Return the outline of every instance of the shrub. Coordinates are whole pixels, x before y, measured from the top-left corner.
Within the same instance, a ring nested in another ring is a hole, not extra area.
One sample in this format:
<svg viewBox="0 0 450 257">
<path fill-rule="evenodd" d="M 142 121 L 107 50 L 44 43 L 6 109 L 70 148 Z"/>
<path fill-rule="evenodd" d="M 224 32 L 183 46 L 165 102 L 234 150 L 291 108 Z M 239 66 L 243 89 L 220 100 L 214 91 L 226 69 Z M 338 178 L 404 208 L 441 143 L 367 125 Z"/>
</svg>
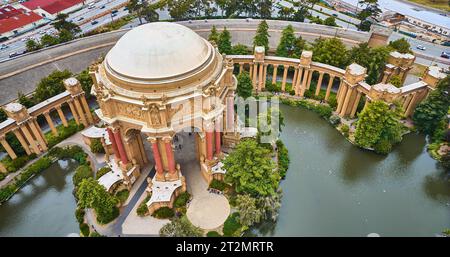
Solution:
<svg viewBox="0 0 450 257">
<path fill-rule="evenodd" d="M 226 183 L 222 181 L 215 179 L 213 179 L 210 183 L 209 187 L 215 189 L 220 190 L 218 191 L 223 191 L 226 187 Z"/>
<path fill-rule="evenodd" d="M 174 216 L 174 210 L 168 207 L 162 207 L 158 209 L 151 215 L 154 216 L 156 218 L 162 219 L 166 219 L 171 218 Z"/>
<path fill-rule="evenodd" d="M 1 203 L 7 200 L 17 189 L 17 187 L 13 184 L 4 187 L 0 189 L 0 203 Z"/>
<path fill-rule="evenodd" d="M 72 179 L 75 186 L 78 186 L 84 178 L 85 179 L 91 177 L 93 177 L 93 174 L 91 168 L 87 165 L 81 165 L 75 170 L 75 174 L 74 174 Z"/>
<path fill-rule="evenodd" d="M 90 233 L 90 229 L 88 224 L 84 223 L 83 223 L 79 225 L 80 230 L 82 235 L 86 237 L 88 237 Z"/>
<path fill-rule="evenodd" d="M 208 237 L 221 237 L 221 235 L 216 231 L 210 231 L 205 235 Z"/>
<path fill-rule="evenodd" d="M 47 157 L 43 157 L 32 164 L 17 177 L 15 183 L 16 187 L 19 188 L 30 178 L 36 174 L 48 168 L 52 164 L 51 160 Z"/>
<path fill-rule="evenodd" d="M 337 115 L 332 115 L 331 117 L 330 115 L 329 122 L 334 126 L 336 126 L 340 124 L 341 122 L 341 118 Z"/>
<path fill-rule="evenodd" d="M 348 125 L 347 124 L 343 124 L 341 127 L 341 131 L 345 137 L 348 137 L 349 135 L 349 130 L 350 130 Z"/>
<path fill-rule="evenodd" d="M 126 189 L 122 190 L 116 193 L 116 196 L 122 204 L 125 203 L 125 202 L 128 198 L 130 192 Z"/>
<path fill-rule="evenodd" d="M 285 146 L 281 140 L 277 140 L 276 142 L 278 154 L 278 167 L 280 175 L 283 179 L 286 175 L 286 173 L 288 169 L 290 161 L 289 159 L 288 150 Z"/>
<path fill-rule="evenodd" d="M 97 138 L 95 138 L 91 140 L 90 148 L 92 153 L 105 153 L 105 151 L 102 144 L 101 140 Z"/>
<path fill-rule="evenodd" d="M 149 200 L 151 196 L 149 195 L 148 194 L 144 200 L 143 200 L 139 206 L 136 211 L 137 211 L 138 216 L 143 217 L 148 214 L 148 208 L 146 204 Z"/>
<path fill-rule="evenodd" d="M 228 217 L 224 223 L 223 230 L 223 235 L 226 236 L 234 236 L 234 235 L 241 227 L 240 223 L 239 222 L 239 213 L 235 212 Z"/>
<path fill-rule="evenodd" d="M 79 224 L 82 224 L 84 222 L 85 210 L 82 208 L 77 208 L 75 212 L 75 216 Z"/>
<path fill-rule="evenodd" d="M 174 204 L 175 207 L 178 208 L 184 207 L 189 199 L 190 199 L 190 194 L 187 192 L 183 192 L 175 199 Z"/>
<path fill-rule="evenodd" d="M 392 145 L 388 140 L 384 139 L 382 139 L 375 144 L 374 149 L 376 153 L 383 154 L 387 154 L 391 151 L 392 147 Z"/>
<path fill-rule="evenodd" d="M 96 173 L 96 178 L 97 180 L 101 177 L 112 170 L 111 169 L 109 166 L 107 166 L 100 168 Z"/>
</svg>

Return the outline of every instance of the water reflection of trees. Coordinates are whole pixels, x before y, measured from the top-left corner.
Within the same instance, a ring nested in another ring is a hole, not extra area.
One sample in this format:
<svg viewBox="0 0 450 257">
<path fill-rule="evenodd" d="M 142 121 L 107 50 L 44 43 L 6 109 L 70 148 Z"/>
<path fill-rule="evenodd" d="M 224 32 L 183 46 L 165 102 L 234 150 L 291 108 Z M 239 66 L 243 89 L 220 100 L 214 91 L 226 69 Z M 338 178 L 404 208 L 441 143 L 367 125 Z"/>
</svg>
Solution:
<svg viewBox="0 0 450 257">
<path fill-rule="evenodd" d="M 343 155 L 340 167 L 341 172 L 340 174 L 346 183 L 353 183 L 363 179 L 366 179 L 376 174 L 377 166 L 387 157 L 385 156 L 379 155 L 369 151 L 361 149 L 355 146 L 346 149 L 346 151 L 342 153 Z"/>
<path fill-rule="evenodd" d="M 409 164 L 422 154 L 426 145 L 426 140 L 424 136 L 415 133 L 413 134 L 409 134 L 404 136 L 403 140 L 399 144 L 395 146 L 392 154 L 396 154 L 400 162 L 405 165 Z"/>
<path fill-rule="evenodd" d="M 426 176 L 423 183 L 423 189 L 428 197 L 436 201 L 447 204 L 450 200 L 450 173 L 445 172 L 441 167 L 438 172 Z"/>
</svg>

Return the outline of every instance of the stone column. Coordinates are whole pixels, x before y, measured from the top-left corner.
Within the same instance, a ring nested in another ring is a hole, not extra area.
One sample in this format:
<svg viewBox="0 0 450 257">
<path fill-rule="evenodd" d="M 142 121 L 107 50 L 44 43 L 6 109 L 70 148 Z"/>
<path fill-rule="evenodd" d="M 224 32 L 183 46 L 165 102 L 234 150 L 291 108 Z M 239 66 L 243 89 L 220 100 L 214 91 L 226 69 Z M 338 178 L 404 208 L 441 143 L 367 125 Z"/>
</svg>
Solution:
<svg viewBox="0 0 450 257">
<path fill-rule="evenodd" d="M 89 124 L 88 123 L 86 118 L 84 114 L 80 103 L 77 98 L 74 98 L 74 102 L 75 106 L 76 109 L 78 114 L 79 114 L 81 121 L 85 128 L 87 128 Z"/>
<path fill-rule="evenodd" d="M 278 65 L 273 65 L 273 73 L 272 80 L 272 84 L 276 84 L 277 76 Z"/>
<path fill-rule="evenodd" d="M 227 126 L 227 132 L 233 132 L 234 130 L 234 97 L 232 96 L 228 96 L 227 99 L 227 110 L 226 114 L 227 120 L 226 124 Z"/>
<path fill-rule="evenodd" d="M 164 141 L 165 148 L 168 161 L 168 168 L 169 172 L 173 174 L 176 171 L 175 164 L 174 156 L 171 139 L 169 138 L 165 138 Z"/>
<path fill-rule="evenodd" d="M 361 96 L 361 92 L 359 91 L 357 91 L 357 95 L 354 103 L 350 114 L 350 118 L 354 118 L 356 113 L 357 107 L 358 107 Z"/>
<path fill-rule="evenodd" d="M 45 112 L 43 113 L 46 120 L 54 136 L 58 136 L 58 133 L 50 116 L 49 112 Z"/>
<path fill-rule="evenodd" d="M 30 132 L 26 126 L 26 124 L 24 124 L 21 126 L 20 127 L 25 136 L 27 140 L 30 144 L 32 148 L 34 153 L 39 154 L 41 153 L 41 151 L 38 147 L 35 141 Z"/>
<path fill-rule="evenodd" d="M 250 78 L 253 78 L 253 64 L 249 64 L 249 74 Z"/>
<path fill-rule="evenodd" d="M 347 85 L 343 83 L 341 83 L 339 92 L 337 98 L 338 98 L 337 113 L 340 113 L 341 109 L 342 109 L 343 103 L 345 99 L 344 99 L 346 95 L 347 91 Z"/>
<path fill-rule="evenodd" d="M 312 77 L 314 70 L 310 70 L 309 73 L 307 82 L 307 86 L 306 89 L 310 89 L 310 85 L 311 83 Z"/>
<path fill-rule="evenodd" d="M 253 69 L 253 80 L 252 78 L 253 85 L 253 89 L 255 90 L 257 89 L 256 85 L 257 87 L 258 75 L 257 77 L 258 73 L 258 64 L 256 63 L 252 66 L 254 66 Z"/>
<path fill-rule="evenodd" d="M 289 66 L 285 65 L 284 66 L 283 77 L 282 81 L 281 90 L 283 92 L 285 92 L 285 88 L 287 76 L 287 71 L 288 73 Z"/>
<path fill-rule="evenodd" d="M 69 101 L 68 103 L 72 114 L 77 125 L 81 124 L 80 123 L 80 121 L 78 115 L 74 106 L 73 101 Z"/>
<path fill-rule="evenodd" d="M 319 72 L 319 77 L 318 82 L 316 86 L 316 90 L 315 95 L 318 96 L 320 92 L 321 88 L 322 81 L 324 73 L 325 72 Z"/>
<path fill-rule="evenodd" d="M 43 138 L 40 131 L 40 128 L 37 127 L 33 121 L 30 121 L 29 124 L 33 134 L 38 141 L 40 146 L 42 147 L 43 151 L 46 151 L 48 149 L 46 145 L 46 143 Z"/>
<path fill-rule="evenodd" d="M 243 70 L 243 63 L 239 63 L 239 74 L 241 74 Z"/>
<path fill-rule="evenodd" d="M 0 138 L 0 142 L 1 144 L 4 148 L 8 154 L 11 158 L 12 159 L 16 159 L 17 157 L 17 156 L 7 141 L 6 142 L 5 136 L 1 136 Z"/>
<path fill-rule="evenodd" d="M 342 105 L 342 108 L 340 114 L 342 117 L 346 115 L 347 114 L 347 110 L 348 104 L 350 100 L 351 96 L 353 92 L 353 88 L 349 85 L 346 87 L 348 87 L 347 91 L 344 97 L 344 93 L 343 96 L 344 101 Z"/>
<path fill-rule="evenodd" d="M 403 104 L 403 108 L 406 112 L 406 110 L 413 96 L 411 93 L 410 95 L 406 96 L 406 98 Z"/>
<path fill-rule="evenodd" d="M 220 119 L 217 119 L 215 123 L 215 152 L 217 156 L 219 156 L 221 152 L 221 128 Z"/>
<path fill-rule="evenodd" d="M 31 152 L 28 144 L 18 129 L 14 129 L 13 132 L 21 144 L 28 156 L 29 154 L 30 156 Z"/>
<path fill-rule="evenodd" d="M 127 155 L 123 145 L 119 128 L 116 128 L 115 131 L 113 131 L 114 136 L 118 150 L 118 151 L 120 155 L 120 159 L 123 165 L 127 165 L 128 163 Z"/>
<path fill-rule="evenodd" d="M 294 69 L 294 74 L 292 80 L 292 90 L 293 88 L 295 92 L 296 91 L 296 87 L 295 87 L 298 75 L 299 69 L 300 68 L 296 67 Z"/>
<path fill-rule="evenodd" d="M 258 81 L 258 91 L 261 91 L 262 89 L 263 82 L 264 78 L 263 79 L 264 75 L 264 64 L 262 63 L 259 64 Z"/>
<path fill-rule="evenodd" d="M 408 103 L 408 108 L 406 109 L 405 116 L 408 117 L 413 113 L 413 110 L 415 106 L 418 93 L 417 95 L 417 93 L 413 93 L 412 99 L 411 100 L 409 104 Z"/>
<path fill-rule="evenodd" d="M 114 135 L 114 134 L 111 129 L 112 128 L 106 128 L 107 132 L 112 145 L 113 152 L 115 156 L 116 161 L 118 161 L 120 158 L 120 154 L 117 145 Z"/>
<path fill-rule="evenodd" d="M 204 156 L 203 157 L 205 160 L 207 156 L 207 151 L 206 140 L 205 135 L 207 134 L 203 134 L 203 136 L 200 135 L 200 133 L 198 133 L 199 141 L 199 146 L 200 156 Z M 199 160 L 202 160 L 200 157 Z"/>
<path fill-rule="evenodd" d="M 81 102 L 82 104 L 84 109 L 86 112 L 86 116 L 89 123 L 89 124 L 93 124 L 94 123 L 93 119 L 92 114 L 89 107 L 85 97 L 86 96 L 82 95 L 80 96 Z"/>
<path fill-rule="evenodd" d="M 33 122 L 38 130 L 38 132 L 39 132 L 42 139 L 47 146 L 48 143 L 44 133 L 43 132 L 39 125 L 36 118 L 35 120 L 34 118 Z"/>
<path fill-rule="evenodd" d="M 334 75 L 330 75 L 328 84 L 325 97 L 325 101 L 328 101 L 332 87 L 335 76 Z"/>
<path fill-rule="evenodd" d="M 263 78 L 262 89 L 265 89 L 267 76 L 267 71 L 268 65 L 266 64 L 264 64 Z"/>
<path fill-rule="evenodd" d="M 160 153 L 159 151 L 157 139 L 152 139 L 150 143 L 151 143 L 153 155 L 155 162 L 155 167 L 158 177 L 163 177 L 164 170 L 163 167 Z"/>
<path fill-rule="evenodd" d="M 144 164 L 148 163 L 148 158 L 146 153 L 145 150 L 143 143 L 142 138 L 140 133 L 139 132 L 136 136 L 136 139 L 139 145 L 139 147 L 142 157 L 142 161 L 143 159 Z"/>
<path fill-rule="evenodd" d="M 68 124 L 67 119 L 66 119 L 64 114 L 61 108 L 61 106 L 57 106 L 56 109 L 61 120 L 64 127 L 68 127 Z"/>
<path fill-rule="evenodd" d="M 309 76 L 309 69 L 305 68 L 304 68 L 304 72 L 303 76 L 302 83 L 300 90 L 300 96 L 302 96 L 303 97 L 305 92 L 307 88 L 307 83 Z"/>
</svg>

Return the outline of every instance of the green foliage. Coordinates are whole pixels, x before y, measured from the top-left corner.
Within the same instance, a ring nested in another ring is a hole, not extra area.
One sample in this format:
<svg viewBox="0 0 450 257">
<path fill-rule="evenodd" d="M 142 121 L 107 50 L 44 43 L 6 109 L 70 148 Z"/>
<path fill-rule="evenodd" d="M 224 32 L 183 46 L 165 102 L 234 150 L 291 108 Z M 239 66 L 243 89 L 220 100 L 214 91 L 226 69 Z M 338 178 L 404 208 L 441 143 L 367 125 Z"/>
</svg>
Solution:
<svg viewBox="0 0 450 257">
<path fill-rule="evenodd" d="M 130 193 L 127 189 L 123 189 L 125 190 L 122 190 L 116 193 L 116 196 L 120 203 L 125 203 L 129 196 L 129 192 Z"/>
<path fill-rule="evenodd" d="M 75 171 L 75 172 L 72 178 L 73 182 L 73 183 L 76 187 L 81 183 L 83 179 L 91 178 L 93 177 L 93 173 L 89 165 L 79 165 Z"/>
<path fill-rule="evenodd" d="M 69 137 L 82 130 L 84 127 L 82 124 L 78 126 L 74 120 L 69 120 L 67 128 L 62 125 L 57 126 L 58 136 L 56 136 L 51 133 L 47 133 L 45 136 L 47 140 L 48 144 L 48 147 L 51 148 Z"/>
<path fill-rule="evenodd" d="M 19 90 L 18 95 L 18 102 L 27 108 L 29 108 L 33 106 L 34 105 L 36 104 L 32 101 L 32 99 L 28 97 L 21 92 Z"/>
<path fill-rule="evenodd" d="M 88 99 L 91 95 L 91 88 L 93 84 L 93 82 L 88 70 L 89 69 L 86 69 L 84 70 L 76 76 L 77 80 L 80 82 L 82 88 L 85 93 L 85 95 Z"/>
<path fill-rule="evenodd" d="M 225 26 L 223 30 L 220 34 L 218 40 L 218 48 L 220 53 L 223 54 L 232 54 L 231 35 L 229 31 L 228 31 Z"/>
<path fill-rule="evenodd" d="M 447 92 L 450 92 L 450 76 L 448 76 L 440 81 L 437 86 L 437 89 L 431 92 L 426 100 L 423 101 L 417 106 L 413 115 L 413 120 L 416 127 L 420 132 L 429 135 L 433 135 L 435 131 L 443 117 L 447 115 L 450 103 L 450 99 Z"/>
<path fill-rule="evenodd" d="M 263 46 L 265 48 L 265 52 L 267 55 L 267 51 L 269 50 L 269 40 L 270 34 L 269 36 L 268 29 L 269 27 L 266 21 L 264 20 L 262 20 L 259 24 L 255 35 L 253 39 L 253 47 L 259 46 Z"/>
<path fill-rule="evenodd" d="M 71 34 L 75 34 L 81 32 L 81 30 L 78 25 L 72 22 L 65 20 L 69 17 L 68 14 L 63 13 L 59 13 L 56 17 L 55 21 L 53 24 L 53 25 L 60 33 L 65 30 L 71 33 Z"/>
<path fill-rule="evenodd" d="M 106 236 L 102 235 L 96 231 L 94 231 L 90 233 L 89 237 L 104 237 Z"/>
<path fill-rule="evenodd" d="M 190 198 L 190 194 L 188 192 L 184 192 L 177 196 L 177 197 L 174 202 L 174 206 L 177 208 L 185 207 L 187 202 Z"/>
<path fill-rule="evenodd" d="M 218 33 L 215 25 L 213 25 L 211 29 L 211 31 L 208 37 L 208 40 L 212 42 L 215 42 L 217 45 L 219 41 L 219 33 Z"/>
<path fill-rule="evenodd" d="M 105 150 L 100 139 L 98 138 L 95 138 L 91 139 L 90 149 L 92 153 L 105 153 Z"/>
<path fill-rule="evenodd" d="M 224 182 L 220 180 L 214 179 L 210 182 L 209 187 L 210 188 L 216 189 L 220 191 L 224 191 L 227 186 L 228 185 Z"/>
<path fill-rule="evenodd" d="M 31 52 L 37 50 L 41 48 L 41 45 L 37 42 L 34 40 L 31 39 L 26 42 L 26 50 L 27 52 Z"/>
<path fill-rule="evenodd" d="M 223 228 L 223 235 L 228 237 L 232 236 L 236 236 L 236 232 L 239 232 L 241 227 L 242 227 L 240 223 L 239 222 L 239 213 L 236 212 L 229 215 L 229 216 L 224 223 Z"/>
<path fill-rule="evenodd" d="M 246 46 L 242 44 L 237 44 L 232 47 L 232 54 L 237 55 L 246 55 L 250 54 L 250 52 L 247 47 L 248 46 Z"/>
<path fill-rule="evenodd" d="M 409 42 L 404 38 L 403 37 L 399 39 L 394 41 L 390 41 L 388 46 L 394 49 L 400 53 L 404 53 L 402 54 L 408 53 L 412 53 Z"/>
<path fill-rule="evenodd" d="M 116 205 L 118 204 L 118 199 L 115 197 L 110 195 L 103 186 L 98 183 L 98 181 L 91 177 L 82 180 L 79 184 L 77 192 L 76 192 L 80 208 L 93 208 L 97 215 L 97 221 L 101 224 L 106 224 L 112 221 L 119 215 L 119 211 Z"/>
<path fill-rule="evenodd" d="M 236 207 L 239 213 L 239 223 L 247 228 L 256 223 L 260 223 L 262 216 L 261 210 L 257 207 L 257 202 L 256 198 L 254 198 L 247 194 L 241 194 L 237 196 L 236 201 Z"/>
<path fill-rule="evenodd" d="M 54 147 L 49 150 L 48 155 L 53 158 L 60 159 L 68 159 L 68 158 L 76 160 L 81 165 L 89 165 L 89 163 L 87 160 L 87 155 L 81 147 L 76 145 L 72 145 L 74 146 L 69 146 L 62 148 L 58 147 Z"/>
<path fill-rule="evenodd" d="M 324 25 L 329 26 L 338 27 L 338 25 L 337 25 L 334 17 L 330 16 L 326 18 L 323 23 Z"/>
<path fill-rule="evenodd" d="M 174 210 L 168 207 L 164 206 L 165 207 L 162 207 L 153 212 L 152 216 L 159 219 L 166 219 L 174 217 L 174 213 L 175 214 Z"/>
<path fill-rule="evenodd" d="M 89 225 L 85 223 L 81 223 L 79 226 L 81 233 L 84 237 L 88 237 L 90 234 L 90 230 Z"/>
<path fill-rule="evenodd" d="M 59 43 L 59 39 L 56 37 L 46 34 L 42 36 L 40 40 L 41 47 L 46 47 L 58 44 Z"/>
<path fill-rule="evenodd" d="M 314 54 L 312 57 L 314 61 L 323 63 L 342 68 L 345 68 L 349 63 L 348 52 L 345 46 L 341 40 L 337 38 L 326 38 L 328 39 L 319 38 L 314 41 L 312 50 Z"/>
<path fill-rule="evenodd" d="M 0 203 L 2 203 L 6 201 L 9 197 L 13 195 L 14 193 L 18 188 L 15 184 L 10 184 L 0 189 Z"/>
<path fill-rule="evenodd" d="M 112 170 L 111 169 L 109 166 L 105 166 L 101 168 L 96 172 L 96 178 L 97 180 L 101 177 Z"/>
<path fill-rule="evenodd" d="M 32 158 L 28 158 L 30 157 L 26 155 L 24 156 L 20 156 L 13 160 L 8 156 L 1 160 L 2 163 L 6 169 L 9 173 L 15 172 L 24 166 Z"/>
<path fill-rule="evenodd" d="M 358 145 L 362 147 L 374 148 L 375 151 L 379 153 L 385 154 L 387 149 L 390 149 L 395 144 L 401 141 L 402 137 L 402 125 L 398 120 L 400 117 L 400 108 L 398 107 L 393 110 L 385 103 L 382 101 L 373 101 L 360 113 L 355 134 L 355 140 Z M 390 147 L 387 146 L 388 143 Z"/>
<path fill-rule="evenodd" d="M 341 122 L 341 120 L 339 116 L 337 115 L 332 115 L 331 117 L 330 115 L 329 122 L 334 126 L 336 126 L 340 124 Z"/>
<path fill-rule="evenodd" d="M 81 208 L 76 208 L 75 212 L 75 216 L 79 224 L 82 224 L 84 222 L 85 210 Z"/>
<path fill-rule="evenodd" d="M 301 55 L 301 53 L 305 46 L 305 41 L 299 36 L 300 37 L 295 37 L 294 28 L 290 25 L 289 25 L 282 31 L 282 35 L 276 50 L 276 54 L 277 56 L 293 58 L 299 58 Z"/>
<path fill-rule="evenodd" d="M 389 83 L 391 83 L 393 85 L 398 88 L 402 87 L 402 81 L 399 75 L 394 75 L 390 78 Z"/>
<path fill-rule="evenodd" d="M 331 117 L 333 109 L 329 106 L 318 104 L 304 100 L 298 100 L 296 104 L 297 106 L 305 108 L 309 110 L 311 110 L 319 114 L 322 118 L 328 119 Z"/>
<path fill-rule="evenodd" d="M 6 113 L 3 108 L 0 108 L 0 122 L 2 122 L 6 120 L 8 119 L 6 118 L 8 118 Z"/>
<path fill-rule="evenodd" d="M 224 161 L 224 169 L 228 171 L 225 175 L 225 181 L 234 185 L 237 193 L 247 193 L 254 196 L 264 196 L 274 194 L 281 178 L 275 167 L 275 165 L 270 155 L 272 151 L 258 145 L 256 141 L 252 140 L 244 140 L 237 145 L 235 150 L 228 155 Z"/>
<path fill-rule="evenodd" d="M 38 84 L 33 97 L 36 103 L 41 102 L 49 98 L 65 91 L 65 88 L 63 84 L 63 80 L 68 78 L 72 76 L 71 72 L 67 70 L 60 71 L 56 70 L 50 74 L 46 77 L 42 78 Z"/>
<path fill-rule="evenodd" d="M 248 72 L 244 71 L 243 72 L 239 74 L 237 78 L 238 82 L 237 89 L 236 88 L 237 95 L 245 99 L 251 96 L 252 95 L 253 87 L 252 81 Z"/>
<path fill-rule="evenodd" d="M 205 235 L 208 237 L 221 237 L 221 235 L 216 231 L 210 231 Z"/>
<path fill-rule="evenodd" d="M 391 49 L 385 46 L 381 47 L 372 48 L 368 46 L 368 43 L 362 43 L 357 46 L 353 47 L 349 52 L 349 56 L 350 62 L 354 62 L 366 68 L 368 76 L 366 78 L 366 82 L 370 84 L 374 84 L 378 83 L 384 68 Z"/>
<path fill-rule="evenodd" d="M 289 157 L 288 150 L 281 140 L 277 140 L 276 142 L 278 154 L 278 170 L 280 174 L 281 178 L 285 178 L 287 170 L 288 170 L 290 161 Z"/>
<path fill-rule="evenodd" d="M 349 131 L 350 129 L 348 125 L 346 124 L 342 124 L 341 128 L 340 128 L 342 133 L 343 133 L 344 136 L 348 138 L 349 136 Z"/>
<path fill-rule="evenodd" d="M 203 236 L 203 234 L 202 230 L 196 227 L 190 223 L 186 216 L 184 216 L 180 218 L 175 218 L 169 223 L 163 226 L 160 230 L 160 236 L 165 237 L 199 237 Z"/>
</svg>

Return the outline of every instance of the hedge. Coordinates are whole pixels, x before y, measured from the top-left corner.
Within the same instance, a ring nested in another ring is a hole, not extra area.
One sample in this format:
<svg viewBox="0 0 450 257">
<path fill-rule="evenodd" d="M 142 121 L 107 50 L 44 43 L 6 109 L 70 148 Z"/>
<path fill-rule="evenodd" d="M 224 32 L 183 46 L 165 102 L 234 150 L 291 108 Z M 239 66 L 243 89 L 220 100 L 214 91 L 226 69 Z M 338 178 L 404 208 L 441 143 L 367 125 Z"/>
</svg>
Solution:
<svg viewBox="0 0 450 257">
<path fill-rule="evenodd" d="M 189 199 L 190 199 L 190 194 L 187 192 L 183 192 L 175 199 L 174 204 L 175 207 L 178 208 L 184 207 Z"/>
<path fill-rule="evenodd" d="M 235 212 L 230 215 L 229 216 L 226 220 L 223 227 L 223 235 L 226 236 L 234 236 L 235 233 L 241 228 L 241 224 L 239 222 L 239 213 Z"/>
<path fill-rule="evenodd" d="M 109 166 L 107 166 L 100 168 L 96 173 L 96 178 L 97 180 L 101 177 L 112 170 L 111 169 Z"/>
<path fill-rule="evenodd" d="M 209 188 L 211 188 L 216 189 L 220 191 L 224 191 L 225 187 L 226 189 L 227 184 L 225 182 L 215 179 L 213 179 L 210 183 Z"/>
<path fill-rule="evenodd" d="M 151 215 L 154 216 L 156 218 L 162 219 L 166 219 L 171 218 L 175 215 L 174 210 L 168 207 L 162 207 L 158 209 Z"/>
<path fill-rule="evenodd" d="M 91 140 L 90 148 L 92 153 L 105 153 L 105 150 L 100 139 L 96 138 L 95 138 Z"/>
<path fill-rule="evenodd" d="M 136 211 L 138 215 L 138 216 L 143 217 L 147 214 L 148 210 L 148 208 L 146 204 L 150 199 L 150 197 L 152 196 L 148 195 L 146 197 L 140 204 Z"/>
<path fill-rule="evenodd" d="M 53 135 L 51 132 L 46 132 L 45 136 L 48 142 L 48 147 L 51 148 L 57 144 L 61 142 L 81 130 L 85 128 L 83 124 L 77 125 L 75 121 L 73 119 L 68 122 L 68 126 L 64 127 L 63 125 L 59 125 L 56 127 L 58 132 L 58 136 Z"/>
<path fill-rule="evenodd" d="M 77 208 L 75 211 L 75 216 L 79 224 L 83 223 L 84 222 L 85 210 L 81 208 Z"/>
<path fill-rule="evenodd" d="M 122 204 L 125 203 L 125 202 L 128 198 L 130 192 L 126 189 L 122 190 L 116 193 L 116 196 Z"/>
<path fill-rule="evenodd" d="M 93 174 L 92 170 L 89 165 L 83 164 L 84 165 L 79 165 L 76 169 L 74 174 L 72 178 L 73 183 L 76 188 L 82 180 L 91 177 L 93 177 Z"/>
<path fill-rule="evenodd" d="M 288 153 L 288 150 L 280 139 L 276 141 L 278 156 L 278 169 L 281 177 L 284 178 L 285 178 L 289 165 L 290 161 Z"/>
<path fill-rule="evenodd" d="M 216 231 L 210 231 L 205 235 L 208 237 L 221 237 L 221 235 Z"/>
<path fill-rule="evenodd" d="M 88 224 L 84 223 L 80 224 L 79 226 L 81 233 L 84 237 L 88 237 L 90 234 L 90 229 Z"/>
</svg>

